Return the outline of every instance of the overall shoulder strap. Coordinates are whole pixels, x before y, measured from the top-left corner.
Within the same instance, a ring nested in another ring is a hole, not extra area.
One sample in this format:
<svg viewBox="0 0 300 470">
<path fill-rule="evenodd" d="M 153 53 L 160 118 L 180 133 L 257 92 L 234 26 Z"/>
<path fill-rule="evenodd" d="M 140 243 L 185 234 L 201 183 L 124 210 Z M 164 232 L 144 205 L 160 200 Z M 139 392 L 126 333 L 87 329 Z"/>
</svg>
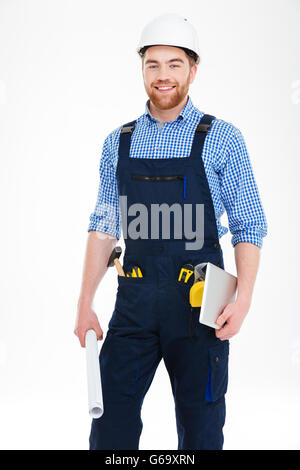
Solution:
<svg viewBox="0 0 300 470">
<path fill-rule="evenodd" d="M 207 133 L 209 130 L 215 117 L 215 116 L 210 115 L 208 114 L 204 114 L 201 119 L 195 131 L 196 132 L 202 132 Z"/>
<path fill-rule="evenodd" d="M 136 120 L 134 120 L 123 125 L 120 132 L 119 149 L 119 158 L 129 158 L 130 152 L 130 148 L 131 136 L 134 130 L 136 122 Z"/>
<path fill-rule="evenodd" d="M 216 117 L 208 114 L 204 114 L 200 120 L 195 130 L 193 143 L 191 151 L 190 158 L 195 160 L 195 159 L 199 160 L 201 157 L 205 139 L 208 133 L 215 118 Z"/>
</svg>

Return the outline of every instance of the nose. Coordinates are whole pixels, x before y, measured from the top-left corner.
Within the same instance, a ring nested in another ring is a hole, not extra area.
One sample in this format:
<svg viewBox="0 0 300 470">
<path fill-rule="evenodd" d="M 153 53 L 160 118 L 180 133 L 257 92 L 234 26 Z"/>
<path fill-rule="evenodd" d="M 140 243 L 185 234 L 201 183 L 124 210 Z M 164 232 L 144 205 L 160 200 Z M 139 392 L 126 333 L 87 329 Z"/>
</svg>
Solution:
<svg viewBox="0 0 300 470">
<path fill-rule="evenodd" d="M 168 65 L 160 65 L 159 69 L 158 69 L 156 78 L 157 82 L 167 83 L 171 83 L 172 82 Z"/>
</svg>

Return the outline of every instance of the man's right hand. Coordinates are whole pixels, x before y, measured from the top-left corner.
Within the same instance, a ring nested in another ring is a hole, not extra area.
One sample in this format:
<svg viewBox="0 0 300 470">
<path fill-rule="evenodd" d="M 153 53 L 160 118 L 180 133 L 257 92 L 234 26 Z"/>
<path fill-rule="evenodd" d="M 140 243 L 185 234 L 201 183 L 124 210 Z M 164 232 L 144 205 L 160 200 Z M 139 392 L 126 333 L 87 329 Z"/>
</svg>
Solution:
<svg viewBox="0 0 300 470">
<path fill-rule="evenodd" d="M 86 333 L 89 329 L 93 329 L 96 333 L 98 341 L 103 339 L 103 332 L 99 323 L 96 313 L 92 309 L 90 305 L 84 304 L 79 301 L 78 306 L 76 323 L 74 333 L 79 339 L 81 346 L 85 348 L 85 337 Z"/>
<path fill-rule="evenodd" d="M 81 346 L 85 348 L 85 337 L 86 333 L 89 329 L 93 329 L 96 333 L 98 341 L 103 339 L 103 332 L 101 328 L 96 315 L 91 306 L 98 285 L 108 268 L 108 261 L 113 249 L 118 241 L 115 236 L 99 231 L 91 230 L 88 236 L 81 288 L 77 308 L 77 318 L 74 333 L 78 336 Z"/>
</svg>

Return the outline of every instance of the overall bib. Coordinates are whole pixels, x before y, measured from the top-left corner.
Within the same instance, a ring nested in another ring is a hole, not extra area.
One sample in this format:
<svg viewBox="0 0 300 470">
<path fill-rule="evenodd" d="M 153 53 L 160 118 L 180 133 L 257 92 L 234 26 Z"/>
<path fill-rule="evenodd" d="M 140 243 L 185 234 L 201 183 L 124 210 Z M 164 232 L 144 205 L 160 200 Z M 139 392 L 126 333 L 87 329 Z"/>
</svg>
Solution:
<svg viewBox="0 0 300 470">
<path fill-rule="evenodd" d="M 104 413 L 99 419 L 93 419 L 90 436 L 90 449 L 121 450 L 138 449 L 142 429 L 141 408 L 144 399 L 162 357 L 170 379 L 174 399 L 179 450 L 223 449 L 223 427 L 225 420 L 225 394 L 227 390 L 228 374 L 229 340 L 222 341 L 215 337 L 215 330 L 199 323 L 199 308 L 191 308 L 189 301 L 190 284 L 179 281 L 178 277 L 181 267 L 186 264 L 196 265 L 203 262 L 210 262 L 224 269 L 223 256 L 219 241 L 214 209 L 202 159 L 202 151 L 205 139 L 214 117 L 206 114 L 202 118 L 195 130 L 191 153 L 188 157 L 174 158 L 130 158 L 130 144 L 135 121 L 125 124 L 120 135 L 117 177 L 119 196 L 126 196 L 128 209 L 134 204 L 143 204 L 148 210 L 148 220 L 143 229 L 148 228 L 148 237 L 134 238 L 124 236 L 125 248 L 123 268 L 126 273 L 135 265 L 140 266 L 143 277 L 118 276 L 118 287 L 115 306 L 99 356 L 101 373 Z M 164 203 L 181 205 L 183 215 L 185 204 L 190 204 L 194 211 L 196 204 L 204 206 L 204 242 L 201 249 L 185 249 L 187 240 L 183 229 L 181 239 L 174 237 L 175 222 L 173 217 L 169 237 L 163 237 L 161 229 L 151 240 L 151 205 Z M 127 218 L 122 216 L 123 233 L 127 232 L 129 225 L 133 218 L 128 212 Z M 153 418 L 159 426 L 160 416 L 153 411 Z"/>
</svg>

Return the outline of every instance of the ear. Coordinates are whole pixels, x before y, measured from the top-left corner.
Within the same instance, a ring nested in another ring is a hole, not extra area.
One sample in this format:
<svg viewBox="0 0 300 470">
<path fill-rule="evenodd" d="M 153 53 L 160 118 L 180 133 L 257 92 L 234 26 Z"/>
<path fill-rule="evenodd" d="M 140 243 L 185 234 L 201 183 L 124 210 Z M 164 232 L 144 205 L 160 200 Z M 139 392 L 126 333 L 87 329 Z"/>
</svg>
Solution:
<svg viewBox="0 0 300 470">
<path fill-rule="evenodd" d="M 195 65 L 191 68 L 190 73 L 190 84 L 194 82 L 196 76 L 197 70 L 197 65 Z"/>
</svg>

